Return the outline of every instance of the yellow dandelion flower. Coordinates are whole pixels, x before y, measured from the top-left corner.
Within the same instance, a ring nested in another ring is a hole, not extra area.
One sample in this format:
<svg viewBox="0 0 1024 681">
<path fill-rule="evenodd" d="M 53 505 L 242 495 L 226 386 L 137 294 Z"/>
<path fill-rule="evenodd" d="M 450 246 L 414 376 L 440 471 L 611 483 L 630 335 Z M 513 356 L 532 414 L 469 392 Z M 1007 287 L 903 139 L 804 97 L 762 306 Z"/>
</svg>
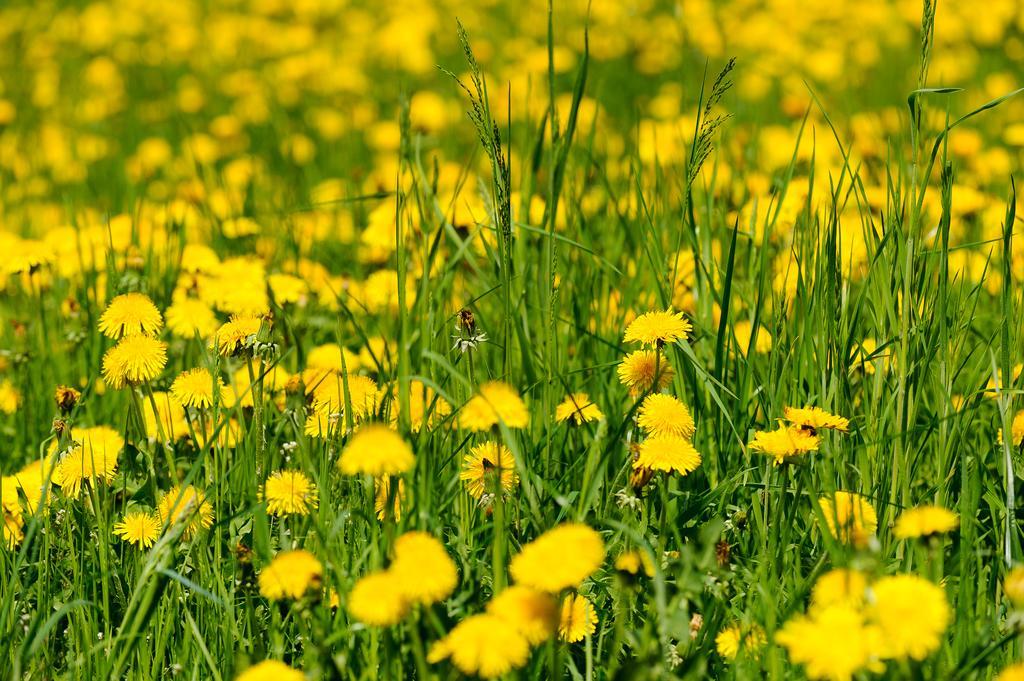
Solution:
<svg viewBox="0 0 1024 681">
<path fill-rule="evenodd" d="M 674 375 L 674 370 L 665 358 L 658 358 L 656 352 L 652 350 L 638 350 L 626 356 L 618 366 L 617 373 L 621 383 L 627 387 L 631 395 L 638 396 L 646 392 L 665 388 L 672 382 Z"/>
<path fill-rule="evenodd" d="M 189 424 L 184 408 L 167 393 L 162 391 L 154 391 L 152 395 L 152 401 L 148 400 L 143 403 L 143 415 L 148 436 L 151 441 L 156 441 L 162 432 L 167 442 L 175 441 L 189 435 Z"/>
<path fill-rule="evenodd" d="M 597 404 L 592 401 L 587 393 L 578 392 L 568 395 L 556 408 L 555 418 L 557 422 L 571 421 L 577 425 L 587 422 L 602 420 L 604 416 Z"/>
<path fill-rule="evenodd" d="M 159 332 L 163 324 L 161 313 L 149 297 L 140 293 L 128 293 L 114 297 L 109 304 L 99 320 L 99 329 L 105 336 L 115 339 L 133 335 L 144 335 L 153 336 Z"/>
<path fill-rule="evenodd" d="M 338 462 L 339 469 L 346 475 L 369 474 L 375 476 L 386 475 L 398 475 L 411 469 L 416 461 L 411 448 L 397 432 L 383 425 L 371 424 L 358 429 L 344 447 Z"/>
<path fill-rule="evenodd" d="M 386 515 L 385 510 L 387 506 L 387 502 L 391 494 L 391 482 L 392 476 L 388 475 L 375 477 L 374 482 L 375 497 L 374 504 L 377 519 L 383 521 Z M 397 523 L 401 518 L 401 509 L 405 499 L 405 484 L 403 478 L 397 478 L 398 482 L 397 489 L 393 499 L 393 518 Z"/>
<path fill-rule="evenodd" d="M 525 665 L 529 655 L 529 646 L 526 640 L 511 623 L 500 617 L 489 614 L 479 614 L 468 617 L 453 628 L 446 637 L 434 645 L 427 660 L 433 663 L 450 657 L 453 665 L 464 674 L 478 676 L 485 679 L 497 678 Z"/>
<path fill-rule="evenodd" d="M 22 515 L 10 513 L 5 507 L 3 510 L 3 522 L 2 529 L 3 541 L 8 548 L 12 549 L 18 545 L 24 538 L 24 520 Z"/>
<path fill-rule="evenodd" d="M 227 390 L 219 376 L 215 380 L 207 368 L 194 368 L 181 373 L 171 384 L 170 393 L 177 402 L 183 406 L 201 409 L 212 407 L 217 399 L 223 402 Z"/>
<path fill-rule="evenodd" d="M 817 451 L 820 441 L 817 435 L 802 428 L 780 424 L 779 428 L 773 431 L 755 431 L 753 439 L 748 446 L 751 451 L 759 452 L 774 457 L 774 464 L 779 465 L 790 459 L 810 452 Z"/>
<path fill-rule="evenodd" d="M 262 495 L 267 504 L 267 512 L 272 515 L 280 516 L 295 515 L 306 515 L 318 506 L 318 495 L 316 485 L 303 473 L 296 470 L 279 470 L 270 475 L 265 483 Z"/>
<path fill-rule="evenodd" d="M 818 501 L 830 534 L 845 543 L 850 543 L 858 547 L 864 547 L 877 528 L 877 517 L 875 509 L 865 497 L 851 492 L 839 491 L 832 498 L 823 497 Z"/>
<path fill-rule="evenodd" d="M 418 432 L 425 427 L 433 427 L 442 421 L 447 416 L 451 414 L 451 405 L 431 388 L 418 380 L 411 380 L 409 389 L 410 428 L 414 432 Z M 400 403 L 397 385 L 392 392 L 392 424 L 397 424 L 400 416 Z"/>
<path fill-rule="evenodd" d="M 559 614 L 557 600 L 550 594 L 526 586 L 514 585 L 501 591 L 487 604 L 487 613 L 501 618 L 510 623 L 527 641 L 532 647 L 549 640 L 557 629 Z"/>
<path fill-rule="evenodd" d="M 816 582 L 811 592 L 811 603 L 813 607 L 820 608 L 837 604 L 843 604 L 855 607 L 862 605 L 864 601 L 868 584 L 867 578 L 864 573 L 858 570 L 838 568 L 821 575 Z"/>
<path fill-rule="evenodd" d="M 14 476 L 25 500 L 25 506 L 29 513 L 34 513 L 41 502 L 44 489 L 47 483 L 44 479 L 43 461 L 35 460 L 24 467 Z M 51 465 L 48 461 L 47 466 Z"/>
<path fill-rule="evenodd" d="M 0 479 L 0 506 L 2 506 L 3 521 L 2 532 L 5 545 L 9 548 L 17 546 L 24 538 L 23 528 L 24 524 L 23 512 L 18 495 L 18 482 L 14 476 L 5 476 Z"/>
<path fill-rule="evenodd" d="M 298 600 L 311 591 L 319 591 L 322 579 L 323 569 L 319 560 L 311 553 L 302 549 L 279 552 L 269 564 L 260 572 L 258 580 L 261 594 L 269 600 Z"/>
<path fill-rule="evenodd" d="M 1014 415 L 1011 426 L 1011 430 L 1012 438 L 1011 443 L 1018 448 L 1024 447 L 1024 411 L 1019 411 Z M 997 442 L 1001 444 L 1003 436 L 1001 427 L 997 434 Z"/>
<path fill-rule="evenodd" d="M 140 511 L 128 512 L 118 523 L 113 526 L 113 534 L 123 540 L 140 548 L 148 548 L 154 544 L 160 533 L 161 529 L 160 519 L 152 513 Z"/>
<path fill-rule="evenodd" d="M 173 336 L 185 339 L 192 339 L 197 336 L 203 339 L 210 338 L 218 328 L 218 322 L 215 314 L 208 304 L 198 299 L 181 297 L 174 300 L 165 312 L 167 328 Z"/>
<path fill-rule="evenodd" d="M 657 311 L 646 313 L 639 316 L 628 325 L 624 335 L 624 343 L 637 342 L 644 346 L 655 345 L 659 346 L 676 341 L 681 338 L 685 339 L 692 328 L 689 322 L 684 318 L 683 314 L 668 310 L 663 312 Z"/>
<path fill-rule="evenodd" d="M 784 418 L 797 428 L 810 431 L 814 435 L 820 430 L 836 430 L 842 432 L 849 432 L 849 420 L 843 417 L 832 414 L 818 407 L 795 408 L 786 406 L 784 410 Z"/>
<path fill-rule="evenodd" d="M 307 681 L 304 673 L 278 661 L 272 660 L 266 660 L 249 667 L 235 678 L 235 681 Z"/>
<path fill-rule="evenodd" d="M 735 340 L 740 353 L 745 357 L 751 348 L 751 337 L 753 333 L 753 325 L 751 321 L 743 320 L 735 322 L 733 327 Z M 758 354 L 763 354 L 771 351 L 773 342 L 772 337 L 768 331 L 763 327 L 759 327 L 753 340 L 753 351 Z"/>
<path fill-rule="evenodd" d="M 131 335 L 123 338 L 105 353 L 102 364 L 103 378 L 106 383 L 116 389 L 154 379 L 161 373 L 167 361 L 166 343 L 145 335 Z"/>
<path fill-rule="evenodd" d="M 293 275 L 277 273 L 267 276 L 267 281 L 274 299 L 280 305 L 293 304 L 304 306 L 308 300 L 309 288 L 304 280 Z"/>
<path fill-rule="evenodd" d="M 691 439 L 695 431 L 695 423 L 688 407 L 674 396 L 658 393 L 649 395 L 645 398 L 638 412 L 638 424 L 646 432 L 651 435 L 673 435 Z"/>
<path fill-rule="evenodd" d="M 257 393 L 250 380 L 250 374 L 247 366 L 242 366 L 231 376 L 230 385 L 222 391 L 223 405 L 227 408 L 233 408 L 237 405 L 244 407 L 254 407 Z M 291 377 L 289 373 L 279 365 L 269 366 L 259 363 L 253 370 L 252 377 L 262 384 L 265 399 L 278 400 L 274 403 L 283 408 L 280 391 L 285 389 Z"/>
<path fill-rule="evenodd" d="M 320 439 L 328 439 L 337 431 L 340 421 L 340 414 L 317 409 L 311 412 L 307 417 L 304 424 L 304 432 L 307 436 Z"/>
<path fill-rule="evenodd" d="M 1024 607 L 1024 566 L 1017 566 L 1008 572 L 1004 579 L 1003 586 L 1004 591 L 1013 604 L 1018 607 Z"/>
<path fill-rule="evenodd" d="M 502 421 L 508 428 L 525 428 L 529 421 L 529 413 L 521 397 L 513 387 L 500 381 L 491 381 L 480 386 L 477 394 L 466 403 L 459 412 L 459 423 L 462 428 L 476 432 L 488 431 Z"/>
<path fill-rule="evenodd" d="M 398 581 L 390 571 L 377 571 L 362 577 L 355 585 L 349 595 L 347 607 L 352 616 L 357 620 L 369 626 L 391 626 L 402 620 L 408 612 L 409 604 L 403 594 Z"/>
<path fill-rule="evenodd" d="M 343 376 L 334 372 L 321 370 L 316 373 L 307 371 L 303 375 L 306 394 L 311 396 L 315 410 L 342 415 L 345 413 L 346 395 L 347 390 L 348 402 L 351 406 L 354 423 L 359 423 L 376 413 L 380 400 L 381 392 L 377 384 L 369 377 L 358 375 Z"/>
<path fill-rule="evenodd" d="M 947 509 L 941 507 L 929 505 L 924 505 L 908 510 L 902 513 L 897 520 L 894 530 L 894 535 L 901 539 L 917 538 L 950 532 L 956 529 L 959 525 L 958 516 Z"/>
<path fill-rule="evenodd" d="M 615 569 L 625 574 L 634 576 L 639 575 L 641 570 L 649 577 L 654 577 L 654 566 L 648 552 L 634 549 L 625 551 L 617 556 L 615 563 Z"/>
<path fill-rule="evenodd" d="M 213 509 L 203 493 L 191 485 L 183 486 L 175 486 L 162 494 L 157 506 L 157 514 L 163 525 L 169 526 L 180 522 L 185 524 L 183 535 L 185 539 L 190 539 L 202 529 L 210 527 L 213 522 Z"/>
<path fill-rule="evenodd" d="M 882 633 L 880 656 L 887 659 L 904 659 L 923 660 L 941 645 L 943 633 L 950 622 L 950 609 L 943 589 L 923 578 L 914 575 L 902 574 L 881 578 L 870 587 L 869 610 L 870 619 L 877 623 Z"/>
<path fill-rule="evenodd" d="M 77 498 L 83 482 L 103 482 L 108 483 L 115 477 L 118 466 L 118 456 L 124 446 L 124 440 L 118 432 L 107 426 L 76 429 L 72 434 L 73 444 L 54 467 L 51 480 L 56 485 L 70 498 Z"/>
<path fill-rule="evenodd" d="M 1017 663 L 1003 669 L 996 678 L 995 681 L 1024 681 L 1024 663 Z"/>
<path fill-rule="evenodd" d="M 420 531 L 412 531 L 404 534 L 395 541 L 394 548 L 395 557 L 389 569 L 399 590 L 410 603 L 420 603 L 426 605 L 441 601 L 449 597 L 456 587 L 458 580 L 458 573 L 455 564 L 440 541 L 428 533 Z"/>
<path fill-rule="evenodd" d="M 21 396 L 19 392 L 11 381 L 6 378 L 0 381 L 0 412 L 7 414 L 13 414 L 17 411 L 21 401 Z"/>
<path fill-rule="evenodd" d="M 741 623 L 735 622 L 719 632 L 715 639 L 716 649 L 719 655 L 726 660 L 734 660 L 739 654 L 742 649 L 747 656 L 755 653 L 764 646 L 767 640 L 763 629 L 755 624 L 745 628 Z"/>
<path fill-rule="evenodd" d="M 348 349 L 342 347 L 335 343 L 329 343 L 312 348 L 306 356 L 306 363 L 307 369 L 320 369 L 335 372 L 339 374 L 357 371 L 360 367 L 359 356 Z"/>
<path fill-rule="evenodd" d="M 495 494 L 499 486 L 505 493 L 509 492 L 518 485 L 519 479 L 516 469 L 516 460 L 509 448 L 499 442 L 489 441 L 474 446 L 463 458 L 460 479 L 465 483 L 467 491 L 474 499 L 481 499 L 486 494 Z"/>
<path fill-rule="evenodd" d="M 646 439 L 640 444 L 638 454 L 633 466 L 638 469 L 645 469 L 654 471 L 675 472 L 685 476 L 698 468 L 701 463 L 701 456 L 690 441 L 683 437 L 675 435 L 656 435 Z"/>
<path fill-rule="evenodd" d="M 523 547 L 520 553 L 513 558 L 510 564 L 510 573 L 516 582 L 544 591 L 555 593 L 567 588 L 576 588 L 600 567 L 605 555 L 604 543 L 599 533 L 587 526 L 579 523 L 566 523 L 550 530 Z"/>
<path fill-rule="evenodd" d="M 882 636 L 881 629 L 867 621 L 860 609 L 843 604 L 837 604 L 811 611 L 808 615 L 799 615 L 789 620 L 775 635 L 776 642 L 785 648 L 794 663 L 804 665 L 808 677 L 812 679 L 824 679 L 832 681 L 850 681 L 854 675 L 863 670 L 879 671 L 883 668 L 876 655 Z"/>
<path fill-rule="evenodd" d="M 559 626 L 559 636 L 561 640 L 571 643 L 577 642 L 594 633 L 598 620 L 592 603 L 584 596 L 576 594 L 567 596 L 562 603 Z"/>
<path fill-rule="evenodd" d="M 227 322 L 221 325 L 215 333 L 209 349 L 216 349 L 221 356 L 232 356 L 251 346 L 252 340 L 260 330 L 264 319 L 258 315 L 235 315 Z"/>
</svg>

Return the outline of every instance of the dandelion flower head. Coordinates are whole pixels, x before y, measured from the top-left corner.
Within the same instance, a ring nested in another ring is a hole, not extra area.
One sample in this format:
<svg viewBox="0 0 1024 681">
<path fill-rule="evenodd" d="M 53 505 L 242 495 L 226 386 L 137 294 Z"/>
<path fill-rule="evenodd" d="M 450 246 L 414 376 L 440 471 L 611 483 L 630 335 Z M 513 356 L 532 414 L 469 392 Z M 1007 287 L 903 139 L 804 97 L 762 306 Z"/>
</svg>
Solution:
<svg viewBox="0 0 1024 681">
<path fill-rule="evenodd" d="M 523 547 L 521 552 L 513 558 L 510 564 L 510 572 L 515 582 L 544 591 L 555 593 L 567 588 L 576 588 L 600 567 L 605 557 L 605 548 L 601 536 L 591 528 L 581 523 L 566 523 L 550 530 Z"/>
</svg>

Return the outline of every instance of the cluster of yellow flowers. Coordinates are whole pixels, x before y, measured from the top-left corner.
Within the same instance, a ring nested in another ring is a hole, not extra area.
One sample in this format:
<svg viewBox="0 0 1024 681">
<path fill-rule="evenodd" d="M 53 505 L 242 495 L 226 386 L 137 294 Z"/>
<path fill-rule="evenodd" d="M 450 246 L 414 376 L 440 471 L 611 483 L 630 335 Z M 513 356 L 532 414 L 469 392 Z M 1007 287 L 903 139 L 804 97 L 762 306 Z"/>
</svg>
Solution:
<svg viewBox="0 0 1024 681">
<path fill-rule="evenodd" d="M 821 576 L 813 589 L 809 612 L 791 619 L 775 634 L 776 641 L 787 649 L 792 660 L 804 665 L 809 678 L 847 681 L 861 671 L 882 671 L 886 660 L 922 660 L 937 649 L 951 616 L 943 589 L 920 577 L 908 574 L 883 577 L 871 582 L 867 576 L 854 570 L 838 569 Z"/>
<path fill-rule="evenodd" d="M 522 548 L 521 552 L 513 558 L 509 570 L 517 584 L 498 593 L 487 605 L 485 613 L 470 616 L 457 625 L 431 648 L 429 658 L 432 663 L 449 658 L 453 665 L 465 674 L 476 674 L 483 678 L 496 678 L 525 665 L 531 649 L 549 639 L 557 631 L 564 640 L 575 642 L 593 632 L 597 621 L 593 606 L 585 596 L 570 592 L 563 596 L 559 608 L 558 595 L 576 589 L 600 567 L 605 557 L 604 543 L 597 532 L 582 524 L 568 523 L 550 530 Z"/>
<path fill-rule="evenodd" d="M 753 439 L 749 445 L 750 450 L 759 452 L 774 457 L 775 464 L 781 464 L 807 453 L 817 451 L 820 445 L 820 430 L 833 430 L 845 433 L 850 428 L 848 419 L 831 414 L 817 407 L 797 408 L 787 407 L 784 411 L 784 421 L 780 421 L 780 427 L 773 431 L 755 431 Z"/>
<path fill-rule="evenodd" d="M 701 456 L 691 442 L 695 431 L 695 423 L 688 407 L 674 396 L 658 392 L 670 384 L 674 373 L 663 350 L 665 346 L 686 339 L 692 327 L 682 314 L 670 310 L 665 312 L 651 312 L 637 316 L 625 330 L 624 341 L 638 343 L 645 348 L 628 355 L 619 366 L 619 377 L 633 396 L 645 395 L 637 414 L 637 423 L 647 437 L 637 446 L 633 467 L 640 479 L 647 479 L 655 472 L 688 474 L 701 465 Z"/>
<path fill-rule="evenodd" d="M 1024 280 L 1024 239 L 1003 240 L 1009 179 L 1024 160 L 1024 96 L 987 105 L 1018 88 L 1024 52 L 1024 2 L 940 3 L 933 34 L 919 35 L 936 3 L 917 0 L 522 0 L 399 0 L 386 4 L 357 0 L 41 0 L 0 5 L 0 436 L 11 439 L 0 478 L 3 549 L 47 562 L 73 528 L 117 555 L 115 596 L 103 592 L 103 617 L 122 612 L 132 570 L 166 549 L 200 580 L 209 576 L 202 548 L 235 553 L 214 571 L 254 603 L 251 639 L 280 608 L 361 631 L 414 636 L 421 662 L 453 674 L 498 678 L 529 666 L 547 641 L 574 643 L 615 628 L 615 643 L 596 646 L 606 658 L 646 654 L 669 667 L 714 640 L 707 673 L 783 655 L 810 678 L 849 680 L 936 660 L 952 618 L 944 580 L 967 577 L 929 568 L 960 519 L 952 464 L 930 481 L 912 477 L 918 424 L 940 422 L 942 443 L 955 442 L 974 393 L 1000 401 L 999 466 L 980 457 L 964 465 L 965 487 L 1002 474 L 1008 502 L 983 486 L 992 517 L 1005 513 L 1007 569 L 1017 555 L 1013 498 L 1024 439 L 1024 411 L 1013 412 L 1024 365 L 1005 366 L 972 384 L 960 349 L 936 346 L 926 296 L 941 254 L 944 297 L 988 305 Z M 780 569 L 818 576 L 808 604 L 785 588 L 744 611 L 722 593 L 755 591 L 749 564 L 774 552 L 796 556 Z M 655 578 L 657 599 L 678 595 L 694 619 L 632 636 L 632 610 L 654 620 L 642 574 Z M 827 332 L 789 314 L 835 293 L 844 339 L 818 351 L 802 341 Z M 454 74 L 492 86 L 469 110 L 495 132 L 481 155 Z M 1024 568 L 1014 569 L 993 606 L 1016 628 L 1024 605 Z M 298 681 L 303 673 L 275 659 L 242 670 L 243 681 Z M 870 418 L 895 375 L 900 377 L 901 420 Z M 1005 307 L 971 320 L 969 355 L 994 322 L 1009 326 Z M 944 353 L 943 386 L 922 383 L 924 353 Z M 940 134 L 942 164 L 922 178 L 921 149 Z M 688 76 L 709 62 L 730 64 L 711 89 Z M 868 321 L 849 312 L 856 297 L 892 308 Z M 297 666 L 306 632 L 269 653 Z M 779 546 L 751 548 L 749 526 L 783 535 Z M 908 264 L 890 280 L 876 276 L 894 250 Z M 708 558 L 690 584 L 670 569 L 698 561 Z M 877 455 L 896 428 L 900 439 L 892 464 Z M 706 546 L 702 526 L 725 516 L 725 529 Z M 786 401 L 771 396 L 776 371 L 785 378 Z M 457 15 L 472 48 L 468 78 Z M 1003 670 L 999 681 L 1024 680 L 1019 664 Z M 52 604 L 18 602 L 34 618 Z M 798 548 L 785 542 L 790 528 L 806 531 Z M 602 572 L 607 550 L 618 552 L 611 575 Z M 343 561 L 337 548 L 365 529 Z M 11 567 L 14 585 L 35 565 Z"/>
</svg>

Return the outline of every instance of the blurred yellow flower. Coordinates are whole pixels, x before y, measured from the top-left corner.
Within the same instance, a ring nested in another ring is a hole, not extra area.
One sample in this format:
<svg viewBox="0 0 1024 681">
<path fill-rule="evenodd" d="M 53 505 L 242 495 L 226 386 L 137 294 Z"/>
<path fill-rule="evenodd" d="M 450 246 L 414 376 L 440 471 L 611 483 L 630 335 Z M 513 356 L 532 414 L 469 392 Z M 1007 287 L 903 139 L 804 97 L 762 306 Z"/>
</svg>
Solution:
<svg viewBox="0 0 1024 681">
<path fill-rule="evenodd" d="M 349 594 L 347 608 L 356 620 L 371 626 L 390 626 L 396 624 L 403 619 L 408 611 L 409 604 L 404 596 L 398 580 L 390 571 L 377 571 L 362 577 L 355 585 Z"/>
<path fill-rule="evenodd" d="M 829 571 L 818 578 L 812 590 L 811 597 L 811 603 L 813 607 L 820 608 L 831 605 L 842 604 L 856 607 L 862 605 L 866 597 L 868 583 L 866 575 L 858 570 L 838 568 Z"/>
<path fill-rule="evenodd" d="M 512 559 L 509 570 L 514 580 L 519 583 L 543 591 L 556 593 L 564 589 L 577 587 L 600 567 L 605 557 L 604 543 L 599 533 L 584 524 L 576 523 L 567 523 L 549 530 L 533 541 L 523 546 L 521 552 Z"/>
<path fill-rule="evenodd" d="M 411 603 L 431 604 L 448 598 L 454 590 L 458 581 L 458 574 L 455 564 L 440 541 L 428 533 L 420 531 L 412 531 L 404 534 L 394 542 L 394 559 L 389 569 L 400 592 Z"/>
<path fill-rule="evenodd" d="M 959 524 L 957 515 L 945 508 L 929 505 L 923 505 L 905 511 L 898 517 L 894 530 L 894 534 L 897 538 L 904 539 L 925 537 L 948 532 L 955 530 Z"/>
<path fill-rule="evenodd" d="M 371 424 L 358 429 L 344 447 L 338 462 L 338 466 L 342 473 L 347 475 L 368 474 L 373 476 L 388 475 L 397 475 L 408 471 L 413 467 L 415 460 L 412 450 L 403 438 L 395 431 L 383 425 Z"/>
<path fill-rule="evenodd" d="M 755 624 L 745 627 L 739 622 L 734 622 L 720 631 L 715 639 L 716 649 L 719 655 L 727 660 L 734 660 L 743 649 L 745 655 L 751 655 L 756 654 L 758 650 L 764 646 L 767 640 L 763 629 Z"/>
<path fill-rule="evenodd" d="M 500 422 L 504 423 L 508 428 L 525 428 L 529 421 L 529 413 L 523 400 L 512 386 L 499 381 L 491 381 L 481 385 L 477 394 L 468 401 L 459 412 L 459 422 L 461 427 L 467 430 L 480 432 L 489 430 Z"/>
<path fill-rule="evenodd" d="M 464 674 L 478 676 L 485 679 L 491 679 L 503 676 L 513 669 L 525 666 L 529 653 L 529 645 L 513 624 L 502 618 L 491 614 L 479 614 L 468 617 L 454 627 L 447 636 L 433 645 L 427 658 L 432 664 L 450 657 L 454 666 Z"/>
<path fill-rule="evenodd" d="M 559 611 L 557 602 L 551 594 L 525 586 L 513 585 L 501 591 L 487 604 L 487 613 L 501 618 L 510 623 L 527 641 L 532 646 L 538 645 L 551 638 L 558 626 Z"/>
<path fill-rule="evenodd" d="M 249 667 L 236 677 L 234 681 L 306 681 L 305 674 L 281 662 L 273 660 L 265 660 Z"/>
<path fill-rule="evenodd" d="M 592 401 L 587 393 L 578 392 L 568 395 L 556 408 L 555 418 L 557 422 L 571 421 L 577 425 L 587 422 L 602 420 L 604 416 L 597 404 Z"/>
<path fill-rule="evenodd" d="M 943 634 L 950 621 L 950 610 L 943 588 L 915 575 L 903 574 L 881 578 L 870 587 L 869 610 L 870 618 L 877 623 L 881 631 L 880 656 L 887 659 L 904 659 L 923 660 L 941 645 Z"/>
<path fill-rule="evenodd" d="M 820 608 L 816 608 L 806 615 L 799 615 L 789 620 L 775 635 L 775 641 L 786 649 L 792 662 L 805 666 L 807 676 L 812 679 L 826 679 L 832 681 L 850 681 L 860 670 L 881 671 L 883 667 L 876 657 L 883 635 L 879 627 L 868 622 L 861 610 L 848 605 L 836 604 Z"/>
<path fill-rule="evenodd" d="M 322 564 L 312 553 L 302 549 L 279 552 L 268 565 L 260 572 L 258 581 L 261 594 L 269 600 L 298 600 L 311 591 L 319 591 L 323 572 Z"/>
<path fill-rule="evenodd" d="M 865 497 L 851 492 L 837 491 L 832 498 L 823 497 L 818 500 L 830 534 L 845 543 L 850 543 L 859 548 L 864 547 L 877 528 L 877 517 L 874 507 Z"/>
</svg>

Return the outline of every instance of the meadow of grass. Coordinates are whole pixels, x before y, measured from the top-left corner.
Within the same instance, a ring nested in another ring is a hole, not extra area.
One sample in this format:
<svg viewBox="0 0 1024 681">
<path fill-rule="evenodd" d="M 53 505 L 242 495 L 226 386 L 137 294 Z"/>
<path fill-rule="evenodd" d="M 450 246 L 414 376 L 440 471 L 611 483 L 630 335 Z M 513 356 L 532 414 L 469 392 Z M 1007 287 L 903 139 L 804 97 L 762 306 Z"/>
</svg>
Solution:
<svg viewBox="0 0 1024 681">
<path fill-rule="evenodd" d="M 1024 475 L 1022 244 L 1015 186 L 1024 152 L 1024 7 L 1014 0 L 962 3 L 904 0 L 555 1 L 363 0 L 9 0 L 0 6 L 0 500 L 0 661 L 18 679 L 743 679 L 1024 679 L 1024 550 L 1019 479 Z"/>
</svg>

